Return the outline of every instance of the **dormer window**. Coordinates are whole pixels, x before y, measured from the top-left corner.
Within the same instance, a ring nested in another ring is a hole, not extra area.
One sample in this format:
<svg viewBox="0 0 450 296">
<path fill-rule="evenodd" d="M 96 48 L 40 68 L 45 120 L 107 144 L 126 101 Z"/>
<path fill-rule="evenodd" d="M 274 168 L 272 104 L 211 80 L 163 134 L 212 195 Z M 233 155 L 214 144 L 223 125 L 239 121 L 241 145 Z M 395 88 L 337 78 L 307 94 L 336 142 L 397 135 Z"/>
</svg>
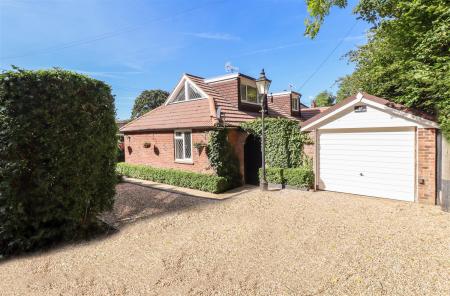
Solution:
<svg viewBox="0 0 450 296">
<path fill-rule="evenodd" d="M 191 83 L 187 80 L 185 80 L 183 86 L 181 87 L 176 95 L 172 101 L 173 103 L 199 99 L 205 98 L 205 96 Z"/>
<path fill-rule="evenodd" d="M 292 107 L 292 111 L 299 111 L 299 98 L 295 96 L 292 96 L 291 101 L 292 101 L 291 105 Z"/>
<path fill-rule="evenodd" d="M 260 103 L 260 99 L 257 93 L 257 91 L 256 87 L 253 87 L 245 84 L 241 84 L 240 87 L 240 92 L 241 102 L 254 104 L 258 104 Z"/>
</svg>

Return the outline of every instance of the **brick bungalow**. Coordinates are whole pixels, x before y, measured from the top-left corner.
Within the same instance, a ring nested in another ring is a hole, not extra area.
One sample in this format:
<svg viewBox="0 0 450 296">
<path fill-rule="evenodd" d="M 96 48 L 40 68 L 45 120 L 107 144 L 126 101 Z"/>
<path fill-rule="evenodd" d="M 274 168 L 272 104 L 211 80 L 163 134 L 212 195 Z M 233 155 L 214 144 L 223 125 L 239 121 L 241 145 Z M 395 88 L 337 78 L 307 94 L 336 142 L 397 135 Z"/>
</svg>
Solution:
<svg viewBox="0 0 450 296">
<path fill-rule="evenodd" d="M 244 182 L 257 183 L 257 168 L 260 163 L 260 152 L 259 139 L 254 139 L 239 129 L 239 125 L 243 122 L 255 119 L 260 116 L 260 104 L 256 89 L 256 83 L 254 78 L 240 73 L 233 73 L 217 77 L 204 79 L 190 74 L 184 74 L 170 95 L 165 104 L 134 120 L 121 128 L 125 136 L 125 161 L 129 163 L 142 164 L 147 164 L 155 167 L 180 169 L 210 174 L 214 173 L 209 164 L 205 149 L 196 148 L 208 142 L 208 131 L 219 125 L 230 128 L 228 139 L 234 148 L 240 163 L 240 171 Z M 267 107 L 269 116 L 287 118 L 301 122 L 308 119 L 326 109 L 324 108 L 308 108 L 300 102 L 300 94 L 293 91 L 286 91 L 272 94 L 268 97 Z"/>
<path fill-rule="evenodd" d="M 269 116 L 287 118 L 298 121 L 302 131 L 309 132 L 315 144 L 304 147 L 304 153 L 313 159 L 315 174 L 315 189 L 326 190 L 431 204 L 439 203 L 442 193 L 441 136 L 435 119 L 426 114 L 366 93 L 359 93 L 329 108 L 308 108 L 300 102 L 301 94 L 291 91 L 270 94 L 267 105 Z M 239 73 L 234 73 L 207 79 L 188 74 L 184 74 L 164 105 L 157 108 L 121 128 L 125 136 L 125 160 L 130 163 L 147 164 L 156 167 L 173 168 L 211 174 L 215 173 L 209 164 L 205 149 L 197 148 L 208 142 L 208 131 L 219 125 L 230 127 L 228 139 L 234 148 L 240 163 L 240 171 L 244 182 L 254 184 L 258 182 L 257 171 L 261 161 L 259 140 L 238 129 L 242 122 L 252 120 L 260 116 L 255 78 Z"/>
</svg>

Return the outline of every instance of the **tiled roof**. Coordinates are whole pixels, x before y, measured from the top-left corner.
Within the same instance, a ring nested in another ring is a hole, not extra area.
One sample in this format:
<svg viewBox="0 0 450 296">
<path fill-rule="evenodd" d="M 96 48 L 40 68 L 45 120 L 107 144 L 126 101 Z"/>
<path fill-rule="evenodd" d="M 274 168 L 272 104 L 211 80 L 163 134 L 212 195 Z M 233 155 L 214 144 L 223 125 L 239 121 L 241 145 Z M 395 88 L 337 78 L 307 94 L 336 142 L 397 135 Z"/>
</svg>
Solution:
<svg viewBox="0 0 450 296">
<path fill-rule="evenodd" d="M 231 99 L 224 95 L 214 87 L 214 83 L 206 83 L 204 78 L 189 74 L 184 74 L 184 77 L 190 80 L 206 94 L 209 98 L 169 104 L 158 107 L 139 118 L 134 120 L 121 128 L 121 132 L 145 131 L 184 128 L 212 128 L 219 121 L 216 117 L 216 110 L 220 107 L 221 111 L 220 122 L 228 126 L 238 126 L 243 122 L 252 120 L 260 116 L 259 112 L 246 111 L 240 110 L 232 103 Z M 299 121 L 299 118 L 290 115 L 289 106 L 282 106 L 273 103 L 268 100 L 269 116 L 278 117 L 283 117 Z M 317 108 L 313 109 L 301 109 L 302 119 L 306 118 L 310 118 Z"/>
<path fill-rule="evenodd" d="M 166 106 L 164 105 L 154 109 L 141 117 L 133 121 L 121 128 L 121 131 L 126 132 L 150 130 L 157 130 L 181 128 L 189 128 L 200 127 L 204 128 L 213 127 L 213 121 L 211 120 L 210 103 L 208 99 L 198 99 L 200 100 L 189 101 L 181 103 L 170 104 Z"/>
<path fill-rule="evenodd" d="M 331 107 L 317 107 L 313 108 L 302 108 L 301 111 L 301 122 L 306 121 L 315 116 L 318 114 L 319 114 L 330 108 Z M 303 125 L 303 124 L 304 123 L 300 124 Z"/>
</svg>

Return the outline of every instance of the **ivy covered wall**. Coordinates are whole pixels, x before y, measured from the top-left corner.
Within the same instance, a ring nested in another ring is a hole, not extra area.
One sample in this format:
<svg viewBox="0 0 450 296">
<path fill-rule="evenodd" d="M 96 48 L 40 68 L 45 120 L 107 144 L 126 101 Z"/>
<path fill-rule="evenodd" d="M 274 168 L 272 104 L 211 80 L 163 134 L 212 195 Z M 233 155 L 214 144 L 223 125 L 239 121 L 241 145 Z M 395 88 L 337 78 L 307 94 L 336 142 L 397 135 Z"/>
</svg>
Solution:
<svg viewBox="0 0 450 296">
<path fill-rule="evenodd" d="M 303 145 L 312 143 L 311 140 L 307 134 L 300 132 L 299 126 L 297 121 L 281 118 L 269 118 L 265 120 L 265 138 L 266 164 L 270 167 L 287 168 L 298 167 L 308 164 L 308 159 L 303 152 Z M 241 124 L 241 128 L 248 133 L 261 137 L 261 119 L 255 119 L 255 120 L 247 122 Z"/>
</svg>

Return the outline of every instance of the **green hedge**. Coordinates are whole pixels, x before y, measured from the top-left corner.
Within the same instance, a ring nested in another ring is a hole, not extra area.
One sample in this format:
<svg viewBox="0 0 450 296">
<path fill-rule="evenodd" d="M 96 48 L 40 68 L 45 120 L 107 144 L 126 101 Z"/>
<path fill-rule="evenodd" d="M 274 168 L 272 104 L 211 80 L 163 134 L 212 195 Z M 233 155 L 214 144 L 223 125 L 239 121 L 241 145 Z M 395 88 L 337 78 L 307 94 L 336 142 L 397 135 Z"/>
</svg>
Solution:
<svg viewBox="0 0 450 296">
<path fill-rule="evenodd" d="M 284 184 L 283 171 L 283 169 L 281 168 L 266 168 L 266 179 L 268 183 L 279 184 Z M 259 172 L 259 177 L 261 180 L 262 176 L 262 169 L 260 169 Z"/>
<path fill-rule="evenodd" d="M 117 145 L 114 100 L 109 86 L 102 82 L 76 73 L 58 69 L 34 71 L 16 69 L 0 73 L 0 256 L 45 246 L 59 240 L 74 239 L 97 225 L 97 214 L 112 207 L 115 190 L 116 179 L 115 172 L 115 162 Z"/>
<path fill-rule="evenodd" d="M 128 177 L 152 181 L 177 186 L 195 189 L 215 193 L 223 192 L 229 188 L 229 184 L 226 178 L 217 176 L 171 169 L 156 168 L 145 165 L 141 165 L 125 163 L 118 163 L 116 169 L 118 173 Z"/>
<path fill-rule="evenodd" d="M 314 183 L 314 173 L 311 167 L 305 166 L 306 167 L 294 168 L 288 168 L 283 170 L 283 174 L 285 182 L 286 185 L 295 186 L 295 187 L 312 188 L 312 187 Z"/>
<path fill-rule="evenodd" d="M 271 168 L 273 167 L 266 168 L 266 178 L 269 183 L 290 185 L 291 186 L 306 188 L 312 188 L 314 181 L 314 173 L 311 167 L 307 166 L 296 168 Z M 262 177 L 262 170 L 260 168 L 259 174 L 261 180 Z"/>
</svg>

